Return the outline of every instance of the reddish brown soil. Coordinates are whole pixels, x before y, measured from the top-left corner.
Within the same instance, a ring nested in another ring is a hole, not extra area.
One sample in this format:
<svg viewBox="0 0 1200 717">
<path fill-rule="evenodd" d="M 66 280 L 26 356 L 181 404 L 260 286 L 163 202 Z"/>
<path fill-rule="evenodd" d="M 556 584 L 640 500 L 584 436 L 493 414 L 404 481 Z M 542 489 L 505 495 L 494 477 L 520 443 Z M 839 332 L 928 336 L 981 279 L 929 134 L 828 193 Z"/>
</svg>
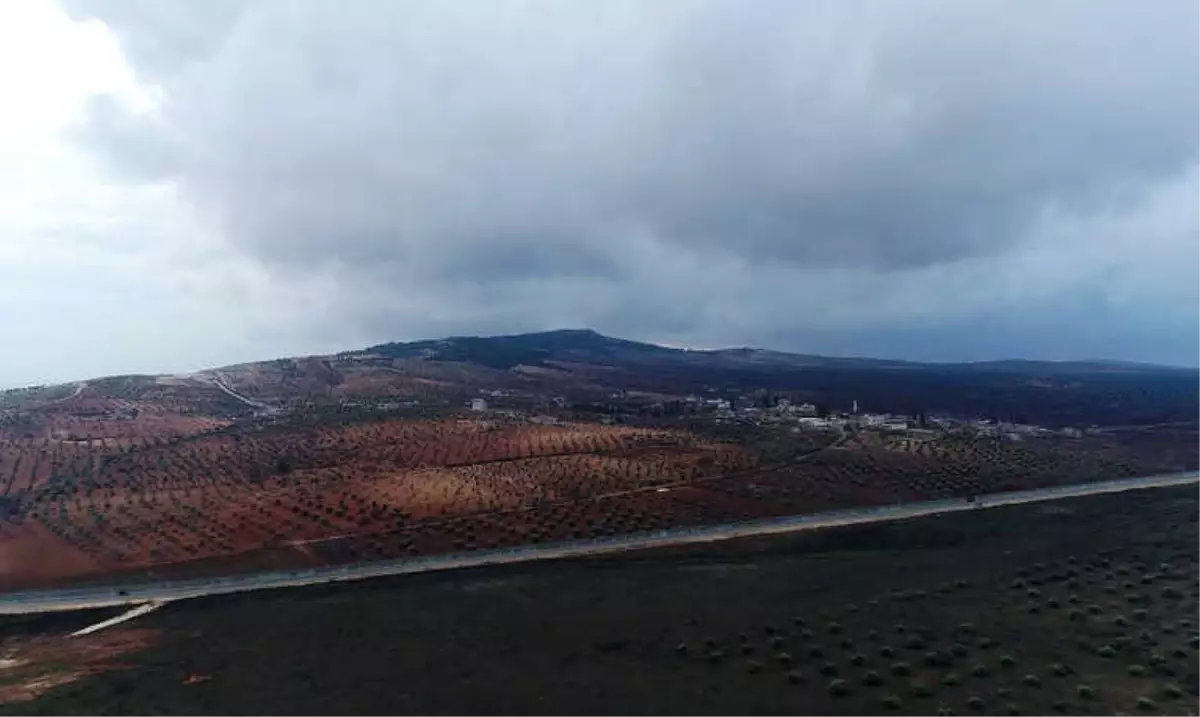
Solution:
<svg viewBox="0 0 1200 717">
<path fill-rule="evenodd" d="M 125 667 L 117 658 L 143 649 L 153 643 L 158 633 L 152 630 L 131 628 L 112 628 L 85 636 L 71 637 L 66 634 L 49 634 L 7 638 L 2 642 L 0 661 L 0 703 L 21 702 L 30 700 L 53 688 L 75 681 L 83 677 Z"/>
<path fill-rule="evenodd" d="M 401 421 L 345 427 L 327 426 L 304 432 L 271 429 L 253 434 L 211 434 L 169 444 L 148 444 L 129 451 L 99 440 L 84 446 L 51 441 L 27 441 L 22 450 L 56 466 L 54 482 L 41 492 L 25 486 L 11 494 L 28 502 L 28 512 L 17 522 L 2 575 L 6 584 L 33 584 L 45 578 L 222 560 L 239 563 L 306 561 L 345 546 L 379 557 L 583 536 L 599 520 L 588 499 L 723 473 L 749 465 L 749 454 L 733 445 L 705 444 L 689 434 L 673 431 L 587 425 L 542 426 L 484 421 Z M 674 511 L 660 506 L 648 511 L 632 498 L 606 502 L 604 509 L 629 518 L 610 530 L 670 525 Z M 585 507 L 546 524 L 530 508 L 543 503 L 580 502 Z M 83 557 L 44 575 L 33 565 L 43 551 Z M 480 514 L 496 514 L 495 518 L 475 523 Z M 69 451 L 75 462 L 59 456 Z"/>
<path fill-rule="evenodd" d="M 215 565 L 223 561 L 240 566 L 360 560 L 608 536 L 623 533 L 1040 486 L 1175 470 L 1171 452 L 1149 455 L 1111 439 L 1041 440 L 1015 444 L 951 438 L 934 444 L 867 437 L 813 453 L 808 441 L 792 440 L 772 466 L 760 466 L 761 454 L 731 443 L 715 443 L 685 431 L 586 424 L 547 426 L 491 420 L 396 420 L 369 424 L 274 427 L 250 431 L 209 433 L 167 442 L 147 439 L 132 445 L 110 438 L 81 443 L 41 439 L 0 441 L 0 476 L 9 517 L 0 521 L 5 547 L 0 584 L 14 586 L 102 573 Z"/>
<path fill-rule="evenodd" d="M 8 522 L 0 522 L 0 589 L 54 580 L 68 576 L 93 572 L 105 567 L 101 561 L 69 544 L 47 530 L 45 526 L 35 522 L 25 522 L 19 525 Z"/>
</svg>

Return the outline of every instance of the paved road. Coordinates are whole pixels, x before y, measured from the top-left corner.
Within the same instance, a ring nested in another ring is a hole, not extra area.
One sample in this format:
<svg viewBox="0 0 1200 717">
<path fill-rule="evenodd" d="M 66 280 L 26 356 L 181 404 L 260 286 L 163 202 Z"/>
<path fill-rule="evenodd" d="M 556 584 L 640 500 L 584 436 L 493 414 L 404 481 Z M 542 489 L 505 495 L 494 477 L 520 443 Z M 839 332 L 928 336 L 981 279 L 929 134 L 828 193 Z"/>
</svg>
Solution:
<svg viewBox="0 0 1200 717">
<path fill-rule="evenodd" d="M 34 613 L 171 601 L 197 597 L 267 589 L 367 579 L 377 577 L 564 558 L 715 541 L 748 536 L 774 534 L 846 525 L 902 520 L 914 517 L 1100 494 L 1195 483 L 1200 480 L 1200 473 L 1190 472 L 982 495 L 974 503 L 962 498 L 828 512 L 723 525 L 686 528 L 602 539 L 429 557 L 316 568 L 307 570 L 236 575 L 231 577 L 160 582 L 112 587 L 94 587 L 20 592 L 0 595 L 0 614 Z"/>
</svg>

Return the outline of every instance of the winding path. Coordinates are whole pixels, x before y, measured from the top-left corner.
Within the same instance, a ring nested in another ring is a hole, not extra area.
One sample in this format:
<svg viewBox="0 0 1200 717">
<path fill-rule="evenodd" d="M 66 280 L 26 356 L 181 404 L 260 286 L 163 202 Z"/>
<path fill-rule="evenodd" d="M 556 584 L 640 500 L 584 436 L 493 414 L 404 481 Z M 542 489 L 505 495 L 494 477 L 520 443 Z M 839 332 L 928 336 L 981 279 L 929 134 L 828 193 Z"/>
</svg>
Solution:
<svg viewBox="0 0 1200 717">
<path fill-rule="evenodd" d="M 231 397 L 252 407 L 258 409 L 270 409 L 269 405 L 265 403 L 251 399 L 235 391 L 226 385 L 223 378 L 219 373 L 214 375 L 213 382 L 216 387 Z"/>
</svg>

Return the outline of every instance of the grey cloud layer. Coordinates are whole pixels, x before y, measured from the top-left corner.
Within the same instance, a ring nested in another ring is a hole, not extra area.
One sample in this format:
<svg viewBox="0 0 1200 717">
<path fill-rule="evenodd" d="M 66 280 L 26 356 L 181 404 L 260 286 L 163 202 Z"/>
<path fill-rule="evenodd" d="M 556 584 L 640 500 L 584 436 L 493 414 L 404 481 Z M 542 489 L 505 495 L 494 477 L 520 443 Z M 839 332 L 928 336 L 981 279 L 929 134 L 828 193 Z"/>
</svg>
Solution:
<svg viewBox="0 0 1200 717">
<path fill-rule="evenodd" d="M 927 324 L 964 300 L 958 264 L 994 283 L 951 311 L 993 315 L 1012 303 L 1011 278 L 980 273 L 978 261 L 1021 268 L 1004 257 L 1054 246 L 1062 223 L 1136 213 L 1159 192 L 1194 181 L 1197 151 L 1196 5 L 1188 2 L 858 2 L 330 3 L 313 0 L 201 3 L 69 0 L 76 17 L 98 17 L 114 29 L 139 73 L 165 90 L 162 116 L 141 119 L 99 100 L 76 136 L 131 177 L 175 180 L 235 245 L 285 277 L 325 272 L 371 298 L 347 301 L 344 316 L 382 337 L 582 324 L 653 337 L 789 337 L 794 348 L 806 348 L 804 332 L 849 332 L 838 341 L 851 343 L 895 318 L 889 303 L 909 304 L 934 275 L 941 291 L 899 318 Z M 1196 253 L 1174 226 L 1143 226 L 1152 249 L 1189 261 Z M 860 304 L 839 323 L 810 310 L 823 297 Z M 1031 326 L 1022 354 L 1062 350 Z M 1101 251 L 1108 263 L 1076 278 L 1085 291 L 1120 259 Z M 1195 306 L 1180 311 L 1180 327 L 1192 322 Z M 1195 196 L 1175 210 L 1195 215 Z M 1140 300 L 1153 304 L 1158 288 L 1146 288 Z M 1080 322 L 1111 320 L 1083 311 Z"/>
</svg>

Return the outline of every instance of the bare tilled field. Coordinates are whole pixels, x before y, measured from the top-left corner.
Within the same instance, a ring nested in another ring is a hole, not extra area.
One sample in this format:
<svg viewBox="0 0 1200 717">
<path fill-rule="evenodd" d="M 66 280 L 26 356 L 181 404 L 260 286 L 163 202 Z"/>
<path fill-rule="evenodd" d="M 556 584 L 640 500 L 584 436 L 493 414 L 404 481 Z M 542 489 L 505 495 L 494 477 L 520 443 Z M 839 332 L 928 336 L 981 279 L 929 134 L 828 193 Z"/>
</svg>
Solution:
<svg viewBox="0 0 1200 717">
<path fill-rule="evenodd" d="M 61 417 L 55 403 L 42 417 L 61 426 L 46 437 L 0 437 L 0 535 L 4 542 L 0 589 L 124 575 L 180 576 L 402 557 L 592 538 L 713 523 L 1168 472 L 1196 467 L 1195 445 L 1183 434 L 1045 438 L 1013 442 L 946 436 L 918 441 L 862 434 L 839 437 L 745 427 L 718 439 L 681 429 L 570 423 L 543 426 L 516 420 L 419 419 L 225 426 L 219 421 L 142 409 L 124 398 L 91 399 L 84 390 L 57 400 L 76 413 Z M 55 437 L 68 419 L 89 424 L 85 439 Z M 92 419 L 87 411 L 106 411 L 109 418 Z"/>
<path fill-rule="evenodd" d="M 327 561 L 417 554 L 554 539 L 563 534 L 641 526 L 645 521 L 638 509 L 579 507 L 610 494 L 646 490 L 662 484 L 721 475 L 753 466 L 753 457 L 735 445 L 707 443 L 685 432 L 589 425 L 539 426 L 517 423 L 451 420 L 443 421 L 394 421 L 346 427 L 211 433 L 177 441 L 118 446 L 100 440 L 89 448 L 48 441 L 35 462 L 8 467 L 20 489 L 11 493 L 8 518 L 2 525 L 10 556 L 0 584 L 16 586 L 41 578 L 61 578 L 185 564 L 213 570 L 222 559 L 231 571 L 250 565 L 300 565 Z M 542 525 L 538 509 L 556 504 L 579 513 L 578 521 Z M 37 555 L 58 550 L 73 559 L 38 562 Z M 670 512 L 653 522 L 670 525 Z"/>
<path fill-rule="evenodd" d="M 1194 486 L 1091 497 L 902 521 L 538 564 L 490 568 L 183 601 L 90 639 L 66 639 L 71 616 L 3 621 L 5 657 L 16 666 L 0 695 L 6 713 L 223 714 L 861 714 L 1018 715 L 1197 714 L 1198 507 Z"/>
</svg>

